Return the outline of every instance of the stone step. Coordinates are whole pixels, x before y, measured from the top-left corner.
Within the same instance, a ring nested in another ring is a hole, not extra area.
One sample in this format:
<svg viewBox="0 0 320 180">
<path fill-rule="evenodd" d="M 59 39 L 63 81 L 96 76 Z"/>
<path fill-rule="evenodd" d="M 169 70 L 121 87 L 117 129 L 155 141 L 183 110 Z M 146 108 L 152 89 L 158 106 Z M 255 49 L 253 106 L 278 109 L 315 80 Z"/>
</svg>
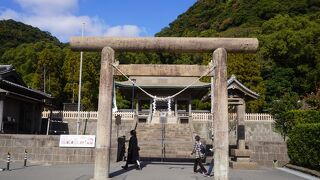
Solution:
<svg viewBox="0 0 320 180">
<path fill-rule="evenodd" d="M 191 129 L 189 124 L 186 125 L 182 124 L 138 124 L 137 129 L 136 128 L 140 150 L 140 157 L 155 157 L 159 158 L 163 157 L 163 155 L 167 158 L 193 158 L 190 154 L 192 150 L 193 146 L 193 133 Z M 164 134 L 164 139 L 161 138 Z M 164 146 L 164 152 L 163 149 L 163 144 Z"/>
</svg>

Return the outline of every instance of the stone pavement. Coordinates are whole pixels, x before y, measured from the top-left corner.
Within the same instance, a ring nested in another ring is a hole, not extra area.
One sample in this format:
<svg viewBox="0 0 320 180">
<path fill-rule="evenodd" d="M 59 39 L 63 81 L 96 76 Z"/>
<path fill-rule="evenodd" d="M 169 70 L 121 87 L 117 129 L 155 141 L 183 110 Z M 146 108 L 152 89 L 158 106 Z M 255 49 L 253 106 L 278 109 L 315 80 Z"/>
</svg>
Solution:
<svg viewBox="0 0 320 180">
<path fill-rule="evenodd" d="M 113 180 L 200 180 L 213 179 L 213 177 L 204 177 L 201 173 L 193 174 L 193 163 L 172 163 L 150 162 L 143 162 L 143 170 L 137 170 L 132 167 L 127 170 L 122 170 L 121 167 L 125 162 L 111 163 L 111 175 Z M 28 165 L 28 167 L 23 167 L 23 163 L 11 163 L 11 171 L 0 171 L 0 180 L 77 180 L 89 180 L 93 175 L 93 164 L 62 165 Z M 229 180 L 290 180 L 313 179 L 317 179 L 308 175 L 303 178 L 278 169 L 260 167 L 258 170 L 236 170 L 230 169 Z M 3 161 L 0 161 L 0 167 L 5 168 L 7 164 Z"/>
</svg>

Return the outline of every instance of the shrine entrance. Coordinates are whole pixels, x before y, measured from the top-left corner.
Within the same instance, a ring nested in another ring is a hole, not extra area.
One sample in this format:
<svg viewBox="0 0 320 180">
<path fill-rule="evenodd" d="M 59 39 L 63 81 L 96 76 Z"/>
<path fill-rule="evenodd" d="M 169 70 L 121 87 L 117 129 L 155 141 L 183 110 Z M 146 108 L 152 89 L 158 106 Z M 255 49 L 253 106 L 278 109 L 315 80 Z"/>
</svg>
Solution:
<svg viewBox="0 0 320 180">
<path fill-rule="evenodd" d="M 169 120 L 166 123 L 177 124 L 184 122 L 190 122 L 192 119 L 192 99 L 200 99 L 207 95 L 212 83 L 205 83 L 200 81 L 200 78 L 205 75 L 209 75 L 213 69 L 208 66 L 204 66 L 205 71 L 201 77 L 180 77 L 136 76 L 128 76 L 129 79 L 135 79 L 135 84 L 132 84 L 130 80 L 124 81 L 115 81 L 115 86 L 124 98 L 133 102 L 131 111 L 134 113 L 138 122 L 143 122 L 153 124 L 159 123 L 159 117 L 160 113 L 165 113 Z M 131 109 L 122 109 L 122 111 L 128 112 Z"/>
<path fill-rule="evenodd" d="M 96 37 L 73 37 L 70 41 L 71 48 L 74 50 L 102 51 L 101 56 L 101 64 L 98 109 L 97 134 L 96 141 L 95 159 L 94 180 L 109 179 L 110 163 L 111 133 L 112 98 L 113 76 L 115 72 L 114 68 L 126 75 L 149 76 L 166 76 L 171 77 L 188 76 L 186 77 L 194 76 L 198 77 L 202 76 L 204 72 L 209 72 L 210 76 L 215 77 L 211 85 L 214 90 L 211 95 L 213 120 L 215 143 L 216 150 L 214 156 L 214 179 L 227 180 L 229 171 L 228 150 L 229 141 L 228 138 L 228 110 L 227 87 L 227 69 L 226 65 L 227 57 L 227 52 L 244 53 L 249 53 L 256 52 L 258 48 L 258 40 L 255 38 L 159 38 L 118 38 Z M 130 51 L 139 52 L 143 51 L 170 52 L 213 52 L 213 59 L 208 71 L 208 67 L 209 66 L 190 65 L 118 65 L 114 64 L 114 50 L 119 51 Z M 174 94 L 164 99 L 153 97 L 154 100 L 166 100 L 171 99 Z"/>
</svg>

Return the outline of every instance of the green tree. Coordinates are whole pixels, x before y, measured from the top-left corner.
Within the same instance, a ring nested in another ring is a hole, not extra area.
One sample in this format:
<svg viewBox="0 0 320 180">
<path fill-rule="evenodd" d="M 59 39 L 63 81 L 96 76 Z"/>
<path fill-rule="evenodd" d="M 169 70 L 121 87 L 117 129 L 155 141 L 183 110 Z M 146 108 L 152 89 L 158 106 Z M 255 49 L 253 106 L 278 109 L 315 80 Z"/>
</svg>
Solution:
<svg viewBox="0 0 320 180">
<path fill-rule="evenodd" d="M 23 44 L 15 48 L 13 48 L 8 50 L 4 53 L 0 59 L 0 63 L 3 64 L 10 64 L 14 66 L 19 74 L 20 74 L 25 83 L 31 86 L 32 82 L 32 78 L 34 74 L 35 70 L 34 62 L 37 62 L 37 51 L 34 44 Z"/>
<path fill-rule="evenodd" d="M 82 94 L 81 101 L 84 106 L 85 110 L 97 110 L 98 104 L 99 85 L 100 71 L 100 62 L 101 58 L 99 53 L 84 53 L 83 60 L 83 73 L 82 75 L 83 79 Z"/>
<path fill-rule="evenodd" d="M 36 43 L 40 41 L 51 42 L 56 44 L 60 44 L 60 43 L 56 37 L 50 36 L 52 35 L 48 32 L 41 31 L 37 28 L 18 22 L 15 21 L 10 19 L 11 20 L 1 20 L 0 23 L 0 58 L 7 49 L 14 48 L 22 44 L 29 43 Z"/>
<path fill-rule="evenodd" d="M 65 102 L 69 102 L 74 103 L 76 102 L 78 90 L 79 72 L 80 53 L 78 52 L 72 52 L 70 48 L 69 47 L 65 47 L 63 50 L 65 55 L 64 63 L 62 69 L 65 76 L 65 78 L 66 82 L 63 90 L 67 99 L 65 99 Z"/>
<path fill-rule="evenodd" d="M 273 116 L 275 120 L 274 125 L 275 130 L 281 134 L 285 140 L 287 136 L 289 131 L 285 117 L 285 113 L 290 110 L 292 110 L 300 108 L 302 103 L 300 102 L 298 94 L 297 94 L 293 92 L 287 92 L 289 93 L 285 93 L 284 96 L 279 99 L 273 100 L 271 104 L 270 111 L 270 112 Z"/>
<path fill-rule="evenodd" d="M 55 97 L 53 101 L 57 106 L 61 107 L 64 100 L 64 95 L 63 90 L 65 79 L 64 81 L 64 76 L 63 71 L 61 71 L 63 65 L 64 55 L 62 50 L 60 47 L 53 44 L 47 43 L 45 48 L 38 54 L 38 60 L 36 66 L 36 73 L 41 76 L 35 76 L 33 84 L 34 82 L 36 86 L 38 89 L 42 89 L 45 92 L 50 94 L 54 97 Z"/>
<path fill-rule="evenodd" d="M 254 91 L 260 95 L 258 99 L 248 102 L 247 107 L 247 111 L 250 112 L 257 112 L 262 111 L 265 104 L 265 86 L 261 74 L 260 70 L 261 68 L 257 58 L 256 55 L 242 54 L 228 54 L 228 60 L 227 64 L 228 68 L 228 73 L 230 77 L 232 74 L 236 75 L 236 78 L 242 83 L 250 89 Z"/>
<path fill-rule="evenodd" d="M 193 106 L 192 108 L 196 110 L 211 110 L 211 101 L 203 101 L 196 99 L 192 101 L 192 106 Z"/>
<path fill-rule="evenodd" d="M 266 22 L 262 25 L 261 48 L 261 55 L 265 64 L 271 64 L 263 72 L 264 77 L 270 84 L 274 85 L 278 84 L 278 87 L 273 87 L 269 89 L 283 89 L 282 86 L 289 85 L 287 88 L 300 94 L 304 94 L 313 90 L 317 87 L 319 87 L 320 82 L 318 77 L 320 72 L 319 69 L 320 58 L 319 54 L 320 50 L 319 46 L 320 28 L 320 24 L 313 21 L 310 21 L 308 17 L 297 16 L 295 17 L 291 17 L 287 15 L 279 15 L 274 18 Z M 283 81 L 288 81 L 284 84 L 280 83 L 279 79 L 283 79 Z M 274 96 L 274 91 L 269 93 Z M 283 94 L 276 94 L 277 97 Z"/>
<path fill-rule="evenodd" d="M 122 96 L 119 90 L 116 90 L 116 98 L 117 108 L 120 109 L 129 109 L 131 104 L 131 103 L 130 101 L 125 99 L 124 96 Z"/>
</svg>

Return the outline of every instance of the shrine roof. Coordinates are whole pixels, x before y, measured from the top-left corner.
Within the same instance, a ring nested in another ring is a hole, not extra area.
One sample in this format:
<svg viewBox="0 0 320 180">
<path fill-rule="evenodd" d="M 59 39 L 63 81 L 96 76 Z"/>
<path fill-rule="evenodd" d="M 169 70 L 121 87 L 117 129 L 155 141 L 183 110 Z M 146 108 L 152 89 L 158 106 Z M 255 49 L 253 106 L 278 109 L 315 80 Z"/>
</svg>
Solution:
<svg viewBox="0 0 320 180">
<path fill-rule="evenodd" d="M 227 84 L 228 84 L 227 87 L 228 90 L 233 89 L 237 89 L 244 93 L 246 95 L 252 97 L 250 98 L 258 99 L 259 95 L 259 94 L 251 90 L 244 85 L 240 82 L 237 79 L 235 75 L 233 75 L 228 79 Z"/>
<path fill-rule="evenodd" d="M 43 100 L 44 99 L 49 99 L 53 98 L 51 95 L 38 90 L 27 87 L 27 86 L 22 79 L 15 69 L 12 65 L 0 65 L 0 92 L 4 92 L 9 93 L 7 92 L 15 93 L 29 97 Z"/>
<path fill-rule="evenodd" d="M 194 88 L 198 89 L 205 88 L 209 88 L 211 87 L 211 83 L 207 83 L 199 81 L 200 80 L 196 77 L 157 77 L 151 76 L 153 77 L 147 76 L 131 76 L 130 79 L 134 79 L 136 83 L 135 87 L 136 85 L 140 86 L 142 88 L 147 88 L 156 89 L 154 88 L 163 89 L 168 89 L 173 88 L 171 89 L 179 88 L 181 89 L 191 85 L 190 88 Z M 227 81 L 227 88 L 229 92 L 233 90 L 241 91 L 244 95 L 254 99 L 257 99 L 259 96 L 259 94 L 251 90 L 243 84 L 237 80 L 236 76 L 232 75 Z M 132 82 L 128 81 L 121 81 L 123 82 L 117 81 L 115 82 L 116 86 L 122 88 L 132 88 L 133 86 Z M 210 97 L 210 93 L 208 93 L 206 98 Z"/>
</svg>

